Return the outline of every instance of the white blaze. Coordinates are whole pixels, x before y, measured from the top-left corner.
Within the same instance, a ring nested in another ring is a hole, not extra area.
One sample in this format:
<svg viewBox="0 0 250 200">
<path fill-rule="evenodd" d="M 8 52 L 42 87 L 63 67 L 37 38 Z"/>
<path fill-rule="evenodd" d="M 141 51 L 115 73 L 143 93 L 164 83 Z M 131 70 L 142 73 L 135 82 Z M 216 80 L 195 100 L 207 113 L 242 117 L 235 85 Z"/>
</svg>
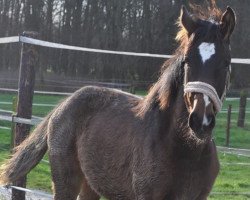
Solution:
<svg viewBox="0 0 250 200">
<path fill-rule="evenodd" d="M 205 104 L 206 108 L 210 103 L 210 100 L 208 96 L 204 94 L 203 93 L 203 97 Z"/>
<path fill-rule="evenodd" d="M 209 122 L 206 115 L 206 107 L 211 103 L 209 97 L 207 95 L 203 94 L 203 98 L 205 103 L 205 109 L 204 113 L 203 120 L 202 124 L 206 126 L 207 126 L 211 123 L 211 119 Z"/>
<path fill-rule="evenodd" d="M 210 123 L 210 121 L 208 121 L 207 117 L 204 113 L 202 125 L 208 126 Z"/>
<path fill-rule="evenodd" d="M 200 54 L 203 62 L 204 63 L 209 59 L 210 59 L 213 54 L 215 54 L 215 47 L 214 43 L 208 43 L 205 42 L 201 43 L 199 47 L 198 46 Z"/>
</svg>

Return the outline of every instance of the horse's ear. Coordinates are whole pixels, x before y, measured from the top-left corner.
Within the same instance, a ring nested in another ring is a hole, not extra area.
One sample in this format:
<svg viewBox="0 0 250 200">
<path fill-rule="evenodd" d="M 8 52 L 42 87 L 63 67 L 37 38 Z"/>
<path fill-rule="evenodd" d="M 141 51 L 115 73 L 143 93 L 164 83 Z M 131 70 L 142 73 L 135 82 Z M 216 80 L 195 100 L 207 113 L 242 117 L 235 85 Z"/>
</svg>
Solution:
<svg viewBox="0 0 250 200">
<path fill-rule="evenodd" d="M 235 13 L 232 8 L 228 7 L 227 8 L 227 9 L 223 14 L 221 18 L 220 24 L 220 28 L 222 36 L 224 40 L 229 40 L 232 33 L 234 29 L 236 21 L 236 18 Z"/>
<path fill-rule="evenodd" d="M 185 28 L 189 35 L 191 35 L 196 29 L 198 25 L 197 24 L 196 20 L 190 15 L 188 11 L 184 5 L 182 5 L 180 16 L 180 21 L 181 25 Z"/>
</svg>

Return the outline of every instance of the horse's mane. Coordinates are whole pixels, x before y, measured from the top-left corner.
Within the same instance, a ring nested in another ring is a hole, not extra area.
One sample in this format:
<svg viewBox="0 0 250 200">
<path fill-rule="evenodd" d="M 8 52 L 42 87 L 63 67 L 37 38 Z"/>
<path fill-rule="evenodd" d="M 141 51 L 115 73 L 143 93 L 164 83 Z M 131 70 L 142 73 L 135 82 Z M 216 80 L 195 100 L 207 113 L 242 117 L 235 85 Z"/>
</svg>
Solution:
<svg viewBox="0 0 250 200">
<path fill-rule="evenodd" d="M 183 57 L 185 49 L 188 44 L 188 34 L 184 27 L 183 27 L 179 18 L 177 21 L 177 23 L 179 30 L 175 38 L 179 45 L 172 58 L 168 59 L 162 66 L 160 76 L 158 80 L 150 89 L 148 94 L 140 104 L 137 110 L 139 115 L 144 115 L 146 111 L 153 109 L 157 104 L 160 109 L 167 109 L 170 103 L 170 98 L 176 95 L 178 87 L 183 84 L 183 66 L 182 68 L 183 61 Z M 222 12 L 216 5 L 215 0 L 209 0 L 211 1 L 206 1 L 205 5 L 189 4 L 194 17 L 199 19 L 213 21 L 216 23 L 219 23 L 222 16 Z"/>
</svg>

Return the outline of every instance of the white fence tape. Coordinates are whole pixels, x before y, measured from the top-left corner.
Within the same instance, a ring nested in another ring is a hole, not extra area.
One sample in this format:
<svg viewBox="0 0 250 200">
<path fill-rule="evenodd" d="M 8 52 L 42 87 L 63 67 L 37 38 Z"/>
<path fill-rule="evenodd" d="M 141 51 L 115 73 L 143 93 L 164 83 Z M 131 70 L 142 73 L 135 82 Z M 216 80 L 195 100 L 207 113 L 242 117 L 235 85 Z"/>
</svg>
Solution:
<svg viewBox="0 0 250 200">
<path fill-rule="evenodd" d="M 13 189 L 17 189 L 15 190 L 23 191 L 29 193 L 35 194 L 41 197 L 51 198 L 51 200 L 53 196 L 50 194 L 46 194 L 46 193 L 33 190 L 25 188 L 14 186 L 9 186 Z"/>
<path fill-rule="evenodd" d="M 245 166 L 249 166 L 250 168 L 250 163 L 236 163 L 224 162 L 220 162 L 221 165 L 223 165 L 236 166 L 234 165 L 238 166 L 236 165 Z"/>
<path fill-rule="evenodd" d="M 0 91 L 3 92 L 9 92 L 16 93 L 19 91 L 17 89 L 5 88 L 0 88 Z"/>
<path fill-rule="evenodd" d="M 128 52 L 122 51 L 118 51 L 108 50 L 89 48 L 76 46 L 68 45 L 57 43 L 40 40 L 22 36 L 12 36 L 14 37 L 10 37 L 0 38 L 0 43 L 12 43 L 19 42 L 31 44 L 39 46 L 54 48 L 72 50 L 74 50 L 86 52 L 100 53 L 109 54 L 121 55 L 134 56 L 146 57 L 163 58 L 170 58 L 173 56 L 171 55 L 156 54 L 144 53 Z M 236 58 L 232 58 L 231 62 L 233 63 L 244 64 L 250 64 L 250 59 Z"/>
<path fill-rule="evenodd" d="M 249 196 L 250 194 L 250 192 L 211 192 L 211 195 L 232 195 L 233 196 L 238 195 Z"/>
<path fill-rule="evenodd" d="M 53 92 L 43 91 L 34 91 L 35 94 L 50 95 L 54 95 L 69 96 L 73 94 L 74 93 L 60 92 L 55 92 L 51 91 Z M 17 89 L 1 88 L 0 87 L 0 92 L 4 92 L 17 93 L 18 91 Z M 228 101 L 238 101 L 239 99 L 239 97 L 229 97 L 225 99 Z M 250 98 L 247 98 L 248 101 L 250 101 Z"/>
<path fill-rule="evenodd" d="M 8 37 L 0 38 L 0 44 L 15 43 L 20 42 L 20 40 L 19 36 L 11 36 L 13 37 Z"/>
<path fill-rule="evenodd" d="M 41 107 L 54 107 L 57 105 L 55 104 L 44 104 L 34 103 L 31 105 Z M 0 104 L 5 105 L 13 105 L 13 103 L 11 102 L 6 102 L 0 101 Z M 5 110 L 0 109 L 0 113 L 1 112 Z M 8 111 L 11 113 L 13 112 Z"/>
<path fill-rule="evenodd" d="M 8 114 L 12 115 L 13 113 L 13 112 L 8 110 L 0 109 L 0 113 Z M 0 104 L 7 105 L 11 105 L 14 103 L 10 102 L 0 102 Z"/>
<path fill-rule="evenodd" d="M 42 120 L 43 119 L 37 119 L 33 118 L 31 119 L 27 119 L 19 117 L 17 117 L 13 116 L 13 122 L 18 123 L 26 124 L 31 125 L 35 125 L 39 124 Z"/>
<path fill-rule="evenodd" d="M 226 100 L 229 101 L 238 101 L 239 99 L 239 97 L 227 97 Z M 247 98 L 248 101 L 250 101 L 250 98 Z"/>
<path fill-rule="evenodd" d="M 40 107 L 54 107 L 58 104 L 53 104 L 34 103 L 31 105 L 35 106 Z M 0 101 L 0 106 L 1 104 L 4 105 L 11 105 L 14 103 L 10 102 Z M 13 112 L 1 109 L 0 108 L 0 113 L 3 112 L 7 113 L 12 114 Z M 227 109 L 223 109 L 219 112 L 222 113 L 227 113 Z M 240 111 L 238 110 L 234 110 L 236 109 L 232 110 L 231 109 L 231 113 L 237 113 Z M 248 109 L 246 109 L 245 112 L 245 113 L 249 114 L 247 113 L 250 113 L 250 110 Z M 240 98 L 236 99 L 239 100 L 239 99 Z M 69 94 L 71 94 L 70 92 Z"/>
<path fill-rule="evenodd" d="M 0 115 L 0 120 L 8 121 L 10 122 L 19 123 L 31 125 L 38 125 L 42 120 L 42 118 L 35 118 L 29 119 L 13 116 L 8 116 Z"/>
<path fill-rule="evenodd" d="M 227 113 L 229 112 L 225 109 L 224 109 L 219 112 L 220 113 Z M 239 113 L 239 110 L 231 110 L 231 113 Z M 248 114 L 250 113 L 250 110 L 246 110 L 245 113 Z M 232 120 L 231 119 L 231 121 L 232 121 Z"/>
<path fill-rule="evenodd" d="M 2 120 L 12 122 L 12 117 L 10 116 L 0 115 L 0 120 Z"/>
<path fill-rule="evenodd" d="M 48 164 L 51 163 L 47 160 L 42 159 L 41 162 Z"/>
<path fill-rule="evenodd" d="M 11 128 L 2 126 L 0 126 L 0 129 L 7 130 L 11 130 Z"/>
<path fill-rule="evenodd" d="M 110 54 L 122 55 L 133 56 L 147 57 L 162 58 L 170 58 L 173 56 L 171 55 L 154 54 L 146 53 L 141 53 L 129 52 L 119 51 L 105 50 L 89 48 L 75 46 L 67 45 L 56 43 L 45 41 L 40 40 L 26 37 L 20 36 L 20 41 L 24 43 L 27 43 L 40 46 L 46 47 L 63 49 L 74 50 L 82 51 L 87 52 L 101 53 Z M 233 63 L 244 64 L 250 64 L 250 59 L 234 58 L 230 61 Z"/>
<path fill-rule="evenodd" d="M 234 58 L 232 58 L 231 61 L 231 63 L 240 64 L 250 64 L 250 59 Z"/>
<path fill-rule="evenodd" d="M 219 146 L 217 146 L 217 150 L 222 153 L 231 154 L 241 156 L 250 157 L 250 149 L 245 149 L 231 148 Z"/>
<path fill-rule="evenodd" d="M 40 40 L 26 37 L 20 36 L 20 40 L 21 42 L 35 45 L 40 46 L 54 48 L 72 50 L 76 50 L 80 51 L 97 53 L 112 54 L 120 55 L 135 56 L 147 57 L 162 58 L 170 58 L 173 56 L 169 55 L 156 54 L 142 53 L 128 52 L 120 51 L 104 50 L 91 48 L 87 48 L 83 47 L 75 46 L 68 45 L 56 43 L 45 41 Z"/>
<path fill-rule="evenodd" d="M 59 92 L 55 92 L 41 91 L 34 91 L 35 94 L 51 95 L 60 95 L 65 96 L 69 96 L 73 93 Z M 1 88 L 0 87 L 0 91 L 5 92 L 10 92 L 17 93 L 18 91 L 18 89 Z"/>
</svg>

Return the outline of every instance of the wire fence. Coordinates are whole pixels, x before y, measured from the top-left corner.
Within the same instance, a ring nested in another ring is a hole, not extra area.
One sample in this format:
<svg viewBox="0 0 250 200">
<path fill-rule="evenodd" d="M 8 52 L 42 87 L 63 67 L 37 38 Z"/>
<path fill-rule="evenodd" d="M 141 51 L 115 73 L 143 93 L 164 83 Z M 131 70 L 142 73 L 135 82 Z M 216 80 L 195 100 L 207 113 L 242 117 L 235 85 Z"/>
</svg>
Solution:
<svg viewBox="0 0 250 200">
<path fill-rule="evenodd" d="M 120 51 L 116 51 L 100 49 L 88 48 L 68 45 L 44 41 L 27 37 L 21 36 L 14 36 L 12 37 L 0 38 L 0 44 L 15 43 L 23 43 L 52 48 L 72 50 L 79 51 L 97 53 L 112 54 L 116 55 L 133 56 L 147 57 L 160 58 L 165 58 L 167 59 L 172 57 L 172 55 L 153 54 L 145 53 L 128 52 Z M 0 110 L 0 120 L 5 120 L 14 123 L 20 123 L 32 125 L 36 125 L 42 121 L 42 118 L 34 116 L 30 119 L 21 118 L 14 115 L 9 111 Z M 250 157 L 250 150 L 244 149 L 239 149 L 223 147 L 217 147 L 220 152 L 227 154 L 234 154 L 234 155 Z M 30 189 L 13 186 L 8 186 L 10 187 L 4 190 L 8 190 L 10 194 L 10 188 L 11 188 L 40 196 L 40 197 L 44 197 L 48 199 L 52 199 L 52 195 Z M 35 91 L 35 94 L 58 95 L 68 96 L 72 93 L 39 91 Z M 241 193 L 233 192 L 214 192 L 210 195 L 250 195 L 250 193 L 246 192 Z M 231 62 L 239 64 L 250 64 L 250 59 L 238 58 L 232 58 Z M 19 92 L 15 89 L 0 88 L 0 91 L 5 92 Z M 38 106 L 47 106 L 54 107 L 54 104 L 32 104 Z M 235 165 L 250 166 L 250 163 L 234 163 Z M 1 129 L 11 130 L 9 127 L 0 126 L 0 130 Z M 49 161 L 45 160 L 40 161 L 49 164 Z M 233 163 L 221 163 L 224 165 L 230 165 Z M 8 104 L 11 102 L 0 102 L 0 103 L 4 104 Z M 230 100 L 239 100 L 235 98 Z M 222 112 L 226 112 L 224 109 Z M 5 112 L 5 115 L 2 114 Z"/>
<path fill-rule="evenodd" d="M 3 120 L 8 121 L 14 123 L 21 123 L 31 125 L 38 125 L 43 119 L 43 118 L 35 116 L 32 116 L 32 119 L 27 119 L 19 117 L 13 116 L 15 115 L 12 111 L 1 109 L 0 110 L 0 120 Z M 68 96 L 72 94 L 73 93 L 67 93 L 51 92 L 39 91 L 35 91 L 35 95 L 36 94 L 57 95 Z M 56 105 L 57 104 L 41 103 L 33 103 L 33 106 L 44 107 L 55 107 Z M 4 101 L 0 101 L 0 105 L 13 105 L 13 102 Z M 18 91 L 13 89 L 0 88 L 0 91 L 16 92 Z M 232 101 L 239 101 L 239 98 L 228 98 L 225 100 Z M 227 113 L 227 109 L 223 109 L 219 112 L 222 113 Z M 238 113 L 238 110 L 233 110 L 230 112 L 234 113 Z M 247 115 L 249 112 L 250 114 L 250 110 L 246 110 Z M 250 98 L 247 99 L 250 100 Z"/>
<path fill-rule="evenodd" d="M 8 187 L 10 188 L 8 189 L 4 189 L 9 192 L 9 196 L 11 194 L 10 189 L 11 188 L 13 188 L 17 190 L 23 191 L 27 193 L 27 199 L 32 200 L 41 199 L 45 200 L 49 200 L 53 198 L 51 194 L 43 193 L 43 192 L 30 189 L 13 186 Z M 240 149 L 223 147 L 217 146 L 218 151 L 225 154 L 230 154 L 240 156 L 249 157 L 250 159 L 250 150 L 246 149 Z M 14 117 L 2 116 L 0 114 L 0 119 L 2 119 L 15 123 L 23 123 L 33 125 L 37 125 L 41 120 L 42 122 L 42 118 L 38 119 L 38 116 L 35 122 L 35 120 L 36 116 L 33 116 L 33 119 L 26 119 Z M 239 195 L 248 196 L 250 193 L 244 192 L 212 192 L 211 195 L 213 196 L 228 195 Z M 239 163 L 233 162 L 228 163 L 224 162 L 220 162 L 222 166 L 233 166 L 238 165 L 236 166 L 250 167 L 250 163 L 237 162 Z M 49 164 L 49 160 L 42 159 L 41 162 L 44 163 Z M 10 112 L 12 111 L 1 110 L 1 112 L 5 112 L 4 111 L 8 114 L 12 113 Z M 9 130 L 11 129 L 7 127 L 1 127 L 0 125 L 0 129 L 4 129 Z M 36 106 L 45 106 L 46 104 L 39 105 L 39 104 Z M 52 104 L 48 104 L 49 107 Z"/>
<path fill-rule="evenodd" d="M 13 112 L 5 110 L 0 110 L 0 120 L 3 120 L 8 121 L 14 123 L 19 123 L 31 125 L 38 125 L 43 119 L 43 118 L 35 116 L 31 116 L 33 117 L 31 119 L 27 119 L 19 117 L 14 116 L 16 115 L 9 116 L 7 116 Z M 240 149 L 234 148 L 222 147 L 218 146 L 217 148 L 220 152 L 228 154 L 232 154 L 240 156 L 250 157 L 250 149 Z M 1 127 L 6 129 L 9 127 Z M 7 115 L 3 115 L 4 112 Z"/>
</svg>

